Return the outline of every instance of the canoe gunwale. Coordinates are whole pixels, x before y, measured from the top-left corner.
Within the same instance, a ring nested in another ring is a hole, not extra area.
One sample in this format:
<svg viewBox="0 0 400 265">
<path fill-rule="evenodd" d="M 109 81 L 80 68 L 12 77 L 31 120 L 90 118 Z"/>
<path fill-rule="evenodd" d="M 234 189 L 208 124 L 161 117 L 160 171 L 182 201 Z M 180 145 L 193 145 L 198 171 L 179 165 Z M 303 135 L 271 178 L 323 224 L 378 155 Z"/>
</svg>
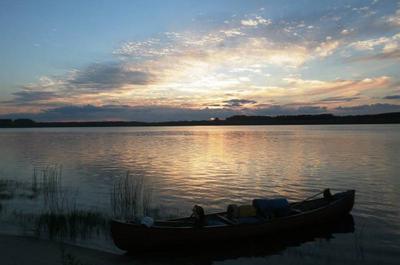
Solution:
<svg viewBox="0 0 400 265">
<path fill-rule="evenodd" d="M 348 191 L 337 193 L 333 195 L 335 199 L 324 204 L 319 207 L 305 211 L 292 214 L 288 216 L 274 218 L 260 223 L 244 223 L 219 225 L 199 227 L 189 226 L 153 226 L 148 228 L 143 225 L 135 223 L 129 223 L 119 220 L 111 220 L 111 234 L 114 241 L 118 248 L 125 250 L 151 249 L 160 247 L 185 245 L 189 242 L 195 244 L 199 242 L 210 242 L 225 240 L 229 241 L 235 238 L 258 237 L 262 235 L 268 235 L 275 236 L 281 233 L 288 233 L 295 232 L 304 227 L 310 227 L 314 225 L 321 225 L 329 223 L 350 212 L 354 204 L 355 190 L 348 190 Z M 173 222 L 181 220 L 186 220 L 189 218 L 183 218 L 166 221 Z M 209 216 L 216 215 L 222 213 L 215 213 L 206 215 Z M 322 199 L 317 199 L 308 202 L 316 201 Z"/>
<path fill-rule="evenodd" d="M 193 225 L 183 226 L 158 226 L 156 225 L 145 229 L 206 229 L 211 228 L 234 227 L 244 227 L 249 226 L 253 227 L 259 225 L 263 225 L 271 223 L 285 221 L 289 219 L 307 215 L 312 214 L 319 211 L 327 208 L 332 207 L 340 203 L 344 200 L 348 199 L 348 197 L 344 195 L 338 198 L 318 207 L 309 210 L 291 214 L 286 216 L 278 217 L 269 220 L 261 221 L 258 223 L 238 223 L 234 224 L 214 225 L 208 225 L 201 228 L 194 228 Z M 146 228 L 142 225 L 137 223 L 128 223 L 121 220 L 113 220 L 113 221 L 121 223 L 128 225 L 141 227 Z M 161 222 L 179 222 L 180 220 L 184 220 L 189 218 L 180 218 L 178 219 L 166 220 Z M 218 212 L 216 213 L 208 214 L 205 216 L 211 216 L 215 215 L 226 214 L 226 212 Z M 352 193 L 356 192 L 353 190 L 347 190 L 347 191 L 335 194 L 335 195 L 339 194 Z"/>
</svg>

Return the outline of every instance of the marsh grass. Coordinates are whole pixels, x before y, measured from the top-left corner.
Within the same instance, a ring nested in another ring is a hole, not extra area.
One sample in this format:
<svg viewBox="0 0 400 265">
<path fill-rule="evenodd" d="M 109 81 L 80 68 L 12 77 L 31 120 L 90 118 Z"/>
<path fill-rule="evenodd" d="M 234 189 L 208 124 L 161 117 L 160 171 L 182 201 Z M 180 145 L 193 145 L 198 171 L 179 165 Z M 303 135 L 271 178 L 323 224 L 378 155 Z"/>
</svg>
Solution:
<svg viewBox="0 0 400 265">
<path fill-rule="evenodd" d="M 354 234 L 354 242 L 356 258 L 362 261 L 366 260 L 365 259 L 364 242 L 365 242 L 364 234 L 365 236 L 365 223 L 364 223 L 359 226 L 360 228 Z"/>
<path fill-rule="evenodd" d="M 16 182 L 11 180 L 4 179 L 0 179 L 0 200 L 10 200 L 14 198 L 16 188 L 17 188 Z"/>
<path fill-rule="evenodd" d="M 30 213 L 14 210 L 11 215 L 16 224 L 21 228 L 23 233 L 30 232 L 39 237 L 44 236 L 53 239 L 62 239 L 67 238 L 73 240 L 80 238 L 87 238 L 94 234 L 108 234 L 109 216 L 93 209 L 89 210 L 76 208 L 76 194 L 67 189 L 62 184 L 62 166 L 54 166 L 41 169 L 35 168 L 33 173 L 31 182 L 23 183 L 18 183 L 13 181 L 5 180 L 0 180 L 0 194 L 4 195 L 4 199 L 12 199 L 16 193 L 20 199 L 28 199 L 38 201 L 39 212 L 34 213 Z M 10 194 L 6 198 L 4 194 Z"/>
<path fill-rule="evenodd" d="M 34 168 L 34 171 L 32 177 L 31 185 L 32 199 L 37 198 L 38 194 L 39 196 L 40 190 L 38 180 L 37 173 L 38 175 L 38 169 L 36 168 Z"/>
<path fill-rule="evenodd" d="M 47 212 L 49 213 L 43 213 L 37 218 L 36 227 L 39 234 L 45 232 L 50 239 L 59 238 L 68 238 L 72 240 L 79 238 L 85 239 L 95 234 L 99 235 L 108 230 L 108 218 L 99 212 L 75 209 L 75 210 L 68 211 L 61 213 Z"/>
<path fill-rule="evenodd" d="M 63 190 L 61 185 L 62 167 L 60 166 L 49 166 L 42 169 L 34 168 L 32 176 L 31 181 L 26 182 L 7 179 L 0 179 L 0 200 L 2 194 L 9 194 L 12 196 L 8 199 L 12 199 L 16 197 L 33 200 L 36 199 L 40 196 L 42 196 L 46 203 L 46 204 L 59 202 L 59 196 Z M 58 198 L 53 197 L 58 195 Z"/>
<path fill-rule="evenodd" d="M 111 193 L 111 211 L 108 213 L 101 212 L 95 209 L 84 209 L 78 208 L 76 202 L 77 192 L 75 193 L 65 187 L 62 182 L 62 166 L 53 166 L 40 169 L 35 168 L 30 182 L 18 183 L 14 181 L 6 180 L 0 180 L 0 200 L 10 200 L 14 198 L 33 200 L 37 208 L 34 213 L 14 210 L 11 215 L 15 223 L 22 229 L 23 233 L 32 233 L 38 237 L 61 240 L 66 239 L 73 240 L 90 238 L 93 235 L 109 237 L 109 222 L 110 218 L 114 218 L 130 220 L 134 220 L 146 215 L 156 216 L 158 211 L 154 209 L 150 208 L 152 196 L 151 190 L 142 176 L 132 175 L 129 172 L 124 176 L 116 180 Z M 0 204 L 0 213 L 2 208 L 2 204 Z"/>
<path fill-rule="evenodd" d="M 128 220 L 134 220 L 149 214 L 151 212 L 151 208 L 152 191 L 145 181 L 144 176 L 131 175 L 128 171 L 126 175 L 116 180 L 114 184 L 113 188 L 111 192 L 111 207 L 112 213 L 114 218 Z"/>
<path fill-rule="evenodd" d="M 34 224 L 35 224 L 37 216 L 35 214 L 27 213 L 21 212 L 23 211 L 14 210 L 12 213 L 13 218 L 16 222 L 22 233 L 23 234 L 28 234 L 33 232 L 35 236 L 36 234 L 37 236 L 37 232 L 34 226 L 31 225 Z"/>
<path fill-rule="evenodd" d="M 37 181 L 32 183 L 32 191 L 36 190 L 36 193 L 41 193 L 43 200 L 45 206 L 49 212 L 53 213 L 62 212 L 66 208 L 67 208 L 69 203 L 67 194 L 65 188 L 62 187 L 61 176 L 62 178 L 62 167 L 54 166 L 56 167 L 48 167 L 42 170 L 41 175 L 41 180 L 39 189 L 37 186 Z M 37 179 L 34 172 L 34 176 L 33 180 Z"/>
<path fill-rule="evenodd" d="M 42 170 L 40 176 L 40 182 L 36 181 L 38 180 L 37 171 L 34 172 L 31 189 L 34 194 L 40 194 L 43 199 L 44 210 L 38 217 L 35 224 L 39 234 L 45 232 L 49 238 L 67 238 L 74 240 L 78 238 L 86 238 L 94 233 L 99 234 L 108 230 L 108 218 L 102 213 L 92 210 L 77 209 L 74 196 L 63 187 L 62 182 L 62 167 L 49 167 Z"/>
</svg>

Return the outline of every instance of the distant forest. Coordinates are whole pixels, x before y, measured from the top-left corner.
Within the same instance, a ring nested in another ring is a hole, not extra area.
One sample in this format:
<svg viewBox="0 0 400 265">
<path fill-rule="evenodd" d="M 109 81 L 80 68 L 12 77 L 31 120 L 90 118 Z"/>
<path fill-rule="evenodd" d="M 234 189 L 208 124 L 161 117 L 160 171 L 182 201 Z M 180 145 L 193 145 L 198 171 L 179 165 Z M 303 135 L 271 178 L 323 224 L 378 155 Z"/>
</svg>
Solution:
<svg viewBox="0 0 400 265">
<path fill-rule="evenodd" d="M 28 119 L 0 119 L 0 128 L 24 128 L 47 127 L 113 127 L 136 126 L 181 126 L 234 125 L 307 125 L 330 124 L 381 124 L 400 123 L 400 112 L 396 112 L 394 113 L 388 113 L 369 115 L 359 115 L 337 116 L 330 114 L 308 115 L 267 116 L 255 116 L 237 115 L 223 119 L 215 118 L 211 120 L 187 121 L 150 122 L 124 121 L 102 121 L 80 122 L 38 122 Z"/>
</svg>

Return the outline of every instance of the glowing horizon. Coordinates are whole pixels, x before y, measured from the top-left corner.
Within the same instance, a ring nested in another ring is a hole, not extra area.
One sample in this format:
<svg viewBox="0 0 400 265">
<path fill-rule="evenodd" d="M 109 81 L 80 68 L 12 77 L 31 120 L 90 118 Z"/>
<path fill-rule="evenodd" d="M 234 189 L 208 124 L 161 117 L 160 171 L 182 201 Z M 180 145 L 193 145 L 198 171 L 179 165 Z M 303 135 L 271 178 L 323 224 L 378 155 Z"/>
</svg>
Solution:
<svg viewBox="0 0 400 265">
<path fill-rule="evenodd" d="M 397 1 L 353 1 L 335 4 L 330 2 L 316 3 L 305 1 L 300 3 L 267 1 L 249 4 L 239 0 L 226 9 L 227 2 L 197 4 L 193 7 L 171 2 L 171 7 L 187 13 L 163 13 L 164 3 L 158 1 L 155 8 L 141 2 L 135 10 L 162 15 L 141 17 L 133 26 L 129 23 L 132 19 L 120 9 L 137 7 L 127 1 L 115 7 L 110 1 L 99 9 L 110 10 L 108 20 L 89 8 L 75 16 L 82 20 L 76 29 L 68 29 L 68 18 L 57 21 L 51 16 L 44 18 L 44 25 L 58 22 L 59 26 L 48 25 L 49 36 L 38 38 L 31 36 L 28 52 L 38 70 L 30 69 L 19 55 L 13 56 L 26 46 L 13 43 L 22 40 L 25 31 L 32 30 L 43 36 L 42 30 L 28 23 L 30 18 L 22 18 L 26 24 L 19 25 L 16 33 L 0 26 L 7 39 L 0 47 L 0 52 L 23 68 L 16 70 L 4 61 L 0 65 L 3 70 L 0 95 L 0 117 L 31 117 L 41 120 L 85 120 L 108 119 L 155 121 L 224 117 L 234 114 L 309 114 L 329 112 L 343 114 L 400 111 L 400 82 L 398 74 L 400 53 L 400 5 Z M 83 58 L 69 58 L 76 52 L 60 44 L 74 32 L 78 42 L 88 41 L 79 51 Z M 19 18 L 17 6 L 12 3 L 3 4 L 1 9 L 11 13 L 3 19 L 10 24 Z M 69 7 L 61 6 L 46 7 L 48 12 Z M 68 65 L 56 70 L 46 64 Z M 84 27 L 93 20 L 93 33 Z M 24 11 L 33 16 L 36 6 Z M 112 33 L 116 26 L 121 26 L 117 34 Z M 119 21 L 107 24 L 111 17 Z M 50 63 L 42 61 L 42 56 L 47 57 Z M 92 50 L 102 50 L 93 56 Z M 124 17 L 125 25 L 118 24 Z M 87 38 L 84 32 L 94 34 Z M 103 31 L 96 28 L 101 23 Z"/>
</svg>

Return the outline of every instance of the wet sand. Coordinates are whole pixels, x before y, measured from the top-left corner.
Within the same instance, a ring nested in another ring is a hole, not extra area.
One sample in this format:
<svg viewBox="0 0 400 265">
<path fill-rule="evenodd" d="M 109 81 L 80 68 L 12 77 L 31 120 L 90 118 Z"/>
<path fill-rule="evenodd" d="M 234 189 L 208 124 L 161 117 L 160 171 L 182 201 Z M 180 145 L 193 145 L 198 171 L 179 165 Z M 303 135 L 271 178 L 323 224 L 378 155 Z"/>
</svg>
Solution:
<svg viewBox="0 0 400 265">
<path fill-rule="evenodd" d="M 0 264 L 5 265 L 41 265 L 76 264 L 95 265 L 130 264 L 139 264 L 128 256 L 109 253 L 85 248 L 53 242 L 51 241 L 41 240 L 29 237 L 4 235 L 0 235 Z"/>
</svg>

